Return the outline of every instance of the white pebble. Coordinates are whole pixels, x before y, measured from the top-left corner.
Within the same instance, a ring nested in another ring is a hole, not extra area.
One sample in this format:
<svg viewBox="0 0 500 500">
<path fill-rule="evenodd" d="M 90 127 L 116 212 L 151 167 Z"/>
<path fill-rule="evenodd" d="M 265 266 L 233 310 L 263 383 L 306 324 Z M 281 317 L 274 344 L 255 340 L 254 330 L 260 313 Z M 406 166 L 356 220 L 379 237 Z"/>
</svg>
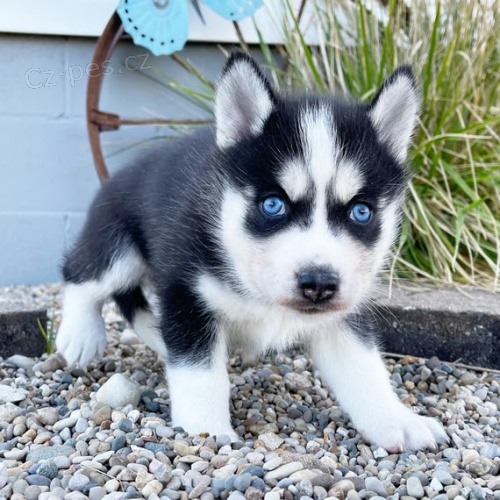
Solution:
<svg viewBox="0 0 500 500">
<path fill-rule="evenodd" d="M 128 404 L 135 406 L 139 403 L 140 397 L 140 387 L 135 383 L 122 374 L 116 373 L 96 392 L 96 400 L 103 404 L 107 405 L 113 408 L 122 407 Z"/>
</svg>

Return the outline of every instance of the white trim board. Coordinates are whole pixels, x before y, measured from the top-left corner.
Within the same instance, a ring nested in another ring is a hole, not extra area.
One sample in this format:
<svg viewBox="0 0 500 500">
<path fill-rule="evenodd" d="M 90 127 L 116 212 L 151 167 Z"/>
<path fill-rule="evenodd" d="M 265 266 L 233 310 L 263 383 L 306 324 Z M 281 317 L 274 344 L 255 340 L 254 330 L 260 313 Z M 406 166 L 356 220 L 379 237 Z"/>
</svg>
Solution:
<svg viewBox="0 0 500 500">
<path fill-rule="evenodd" d="M 117 0 L 0 0 L 0 32 L 14 33 L 96 37 L 100 35 L 118 4 Z M 234 28 L 231 22 L 217 15 L 200 1 L 200 5 L 206 24 L 203 24 L 189 1 L 190 14 L 189 19 L 189 40 L 196 41 L 233 43 L 238 41 Z M 282 41 L 275 19 L 281 18 L 275 11 L 281 3 L 275 0 L 264 0 L 264 4 L 255 14 L 255 20 L 267 43 L 278 43 Z M 258 43 L 258 37 L 250 17 L 239 23 L 246 43 Z M 307 7 L 301 25 L 306 26 L 310 25 L 312 9 Z M 314 44 L 317 40 L 313 29 L 307 29 L 306 42 Z M 292 4 L 297 10 L 300 0 L 292 0 Z"/>
</svg>

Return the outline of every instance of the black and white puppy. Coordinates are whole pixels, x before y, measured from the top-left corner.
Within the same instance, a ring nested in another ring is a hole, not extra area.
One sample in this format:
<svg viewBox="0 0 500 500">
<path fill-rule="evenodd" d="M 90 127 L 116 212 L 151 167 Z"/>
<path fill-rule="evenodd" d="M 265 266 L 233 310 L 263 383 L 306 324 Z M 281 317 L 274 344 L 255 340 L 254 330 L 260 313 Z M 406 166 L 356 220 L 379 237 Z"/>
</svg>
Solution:
<svg viewBox="0 0 500 500">
<path fill-rule="evenodd" d="M 65 280 L 63 319 L 57 338 L 57 347 L 69 363 L 86 364 L 105 350 L 106 334 L 100 308 L 112 296 L 139 336 L 165 360 L 174 423 L 192 433 L 226 434 L 238 438 L 231 427 L 228 401 L 230 389 L 226 368 L 228 346 L 235 343 L 255 353 L 284 348 L 300 341 L 307 346 L 318 369 L 361 434 L 369 441 L 392 451 L 426 449 L 447 438 L 439 422 L 417 415 L 401 403 L 393 391 L 373 335 L 362 328 L 359 315 L 397 233 L 408 176 L 405 160 L 420 101 L 410 68 L 402 66 L 387 79 L 369 106 L 326 96 L 280 97 L 275 93 L 255 62 L 244 54 L 236 53 L 228 60 L 217 87 L 215 107 L 216 126 L 170 142 L 121 171 L 102 187 L 91 207 L 85 227 L 75 247 L 66 257 L 63 271 Z"/>
</svg>

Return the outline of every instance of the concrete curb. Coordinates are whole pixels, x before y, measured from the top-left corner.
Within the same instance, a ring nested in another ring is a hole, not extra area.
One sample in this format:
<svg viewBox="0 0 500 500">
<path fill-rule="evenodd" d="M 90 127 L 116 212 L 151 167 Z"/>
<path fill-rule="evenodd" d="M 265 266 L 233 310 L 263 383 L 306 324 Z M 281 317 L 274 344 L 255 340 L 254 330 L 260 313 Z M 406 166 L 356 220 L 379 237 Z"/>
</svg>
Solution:
<svg viewBox="0 0 500 500">
<path fill-rule="evenodd" d="M 0 356 L 5 359 L 15 354 L 19 354 L 30 357 L 37 357 L 42 355 L 46 349 L 46 342 L 39 328 L 37 319 L 45 328 L 47 324 L 47 310 L 35 308 L 18 303 L 0 303 Z"/>
<path fill-rule="evenodd" d="M 434 356 L 444 361 L 453 361 L 490 368 L 500 369 L 500 295 L 476 289 L 463 289 L 409 288 L 396 287 L 392 289 L 391 297 L 387 299 L 387 290 L 377 298 L 376 320 L 383 344 L 382 348 L 386 351 L 401 354 L 409 354 L 428 358 Z"/>
</svg>

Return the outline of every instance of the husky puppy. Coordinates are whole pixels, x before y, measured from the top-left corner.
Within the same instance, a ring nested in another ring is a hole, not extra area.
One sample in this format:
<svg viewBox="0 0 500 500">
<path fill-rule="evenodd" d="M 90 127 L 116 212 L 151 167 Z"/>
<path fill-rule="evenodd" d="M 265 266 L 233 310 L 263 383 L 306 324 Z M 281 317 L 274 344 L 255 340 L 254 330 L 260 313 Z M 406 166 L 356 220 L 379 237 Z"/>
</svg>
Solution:
<svg viewBox="0 0 500 500">
<path fill-rule="evenodd" d="M 365 440 L 392 451 L 424 449 L 447 439 L 445 433 L 436 420 L 419 416 L 402 404 L 392 389 L 374 337 L 359 315 L 396 235 L 408 176 L 405 160 L 420 101 L 410 68 L 401 66 L 385 82 L 369 106 L 326 96 L 278 97 L 254 60 L 239 52 L 229 57 L 218 83 L 215 102 L 216 126 L 170 142 L 115 175 L 98 193 L 77 244 L 66 257 L 63 269 L 65 283 L 63 317 L 56 344 L 68 363 L 86 364 L 105 350 L 106 332 L 100 309 L 106 299 L 112 297 L 141 339 L 165 359 L 173 424 L 193 433 L 229 434 L 235 441 L 238 437 L 231 427 L 228 401 L 230 389 L 226 367 L 228 345 L 236 343 L 255 353 L 284 348 L 300 341 L 307 347 L 318 369 Z"/>
</svg>

